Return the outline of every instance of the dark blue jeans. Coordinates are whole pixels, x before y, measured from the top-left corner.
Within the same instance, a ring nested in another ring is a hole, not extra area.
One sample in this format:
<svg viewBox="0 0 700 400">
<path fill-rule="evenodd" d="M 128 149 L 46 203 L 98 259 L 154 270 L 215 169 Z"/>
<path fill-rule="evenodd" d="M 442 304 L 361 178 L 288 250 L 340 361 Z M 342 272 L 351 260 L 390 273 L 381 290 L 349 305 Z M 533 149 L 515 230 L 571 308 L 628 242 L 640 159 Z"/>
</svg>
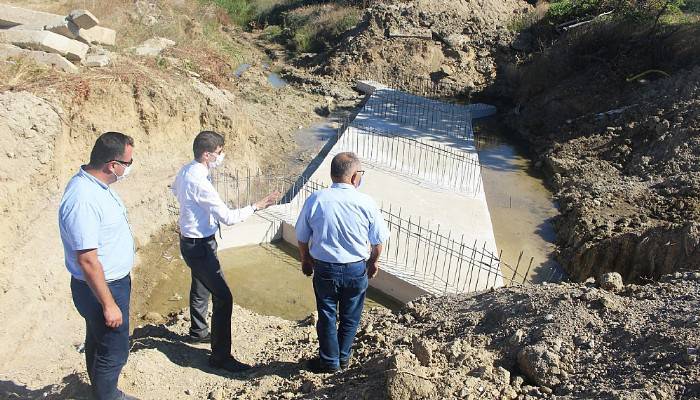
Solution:
<svg viewBox="0 0 700 400">
<path fill-rule="evenodd" d="M 71 280 L 71 288 L 74 305 L 86 323 L 85 353 L 87 370 L 95 397 L 99 400 L 110 400 L 121 399 L 123 394 L 117 387 L 119 375 L 128 358 L 129 350 L 129 306 L 131 287 L 131 280 L 129 274 L 127 276 L 116 281 L 108 282 L 108 286 L 115 301 L 122 313 L 123 323 L 117 328 L 113 329 L 106 326 L 102 306 L 86 282 L 73 278 Z"/>
<path fill-rule="evenodd" d="M 319 351 L 321 364 L 328 367 L 337 368 L 341 360 L 346 362 L 349 358 L 352 346 L 359 323 L 364 304 L 368 281 L 365 261 L 348 264 L 340 264 L 315 261 L 313 283 L 319 317 L 317 325 L 317 331 L 320 347 Z M 336 314 L 340 320 L 336 329 Z"/>
</svg>

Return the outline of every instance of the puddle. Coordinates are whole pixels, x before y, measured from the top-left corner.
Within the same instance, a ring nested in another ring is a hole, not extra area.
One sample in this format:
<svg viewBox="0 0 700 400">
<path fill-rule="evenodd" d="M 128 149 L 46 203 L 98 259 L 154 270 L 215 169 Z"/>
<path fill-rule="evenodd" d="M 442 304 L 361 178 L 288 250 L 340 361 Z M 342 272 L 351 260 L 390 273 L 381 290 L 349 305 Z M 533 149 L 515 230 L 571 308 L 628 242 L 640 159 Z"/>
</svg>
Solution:
<svg viewBox="0 0 700 400">
<path fill-rule="evenodd" d="M 530 160 L 521 154 L 516 147 L 495 134 L 480 144 L 479 157 L 482 166 L 482 177 L 498 249 L 503 251 L 503 260 L 514 267 L 522 250 L 524 254 L 518 272 L 525 275 L 531 258 L 535 258 L 528 276 L 536 282 L 548 279 L 549 268 L 560 269 L 554 257 L 556 235 L 551 220 L 559 213 L 550 191 L 546 188 L 542 179 L 534 173 Z"/>
<path fill-rule="evenodd" d="M 290 320 L 298 320 L 306 317 L 316 310 L 315 300 L 311 279 L 302 274 L 297 256 L 296 248 L 284 242 L 251 246 L 223 250 L 218 253 L 224 274 L 233 294 L 234 303 L 262 315 L 271 315 Z M 152 311 L 165 315 L 188 306 L 190 279 L 190 271 L 178 253 L 171 262 L 165 277 L 156 284 L 142 308 L 137 313 Z M 377 292 L 370 288 L 365 306 L 367 310 L 373 307 L 385 307 L 395 310 L 400 308 L 401 304 Z"/>
<path fill-rule="evenodd" d="M 287 83 L 279 74 L 272 72 L 268 74 L 267 79 L 268 83 L 274 88 L 277 89 L 285 87 Z"/>
<path fill-rule="evenodd" d="M 242 74 L 246 72 L 251 66 L 252 65 L 248 63 L 244 63 L 244 64 L 239 65 L 235 71 L 234 70 L 234 75 L 239 78 L 243 75 Z"/>
</svg>

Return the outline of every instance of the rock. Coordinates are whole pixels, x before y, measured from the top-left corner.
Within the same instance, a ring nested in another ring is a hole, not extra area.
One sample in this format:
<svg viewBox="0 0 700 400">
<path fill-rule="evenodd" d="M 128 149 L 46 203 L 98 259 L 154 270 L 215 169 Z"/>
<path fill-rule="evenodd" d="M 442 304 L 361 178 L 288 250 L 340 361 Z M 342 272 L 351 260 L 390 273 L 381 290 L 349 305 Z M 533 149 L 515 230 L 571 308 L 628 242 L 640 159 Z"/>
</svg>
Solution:
<svg viewBox="0 0 700 400">
<path fill-rule="evenodd" d="M 104 45 L 113 46 L 116 44 L 116 31 L 111 29 L 99 26 L 94 27 L 89 29 L 81 29 L 80 33 L 84 37 L 89 40 L 93 44 L 100 44 Z"/>
<path fill-rule="evenodd" d="M 454 74 L 454 70 L 451 66 L 447 65 L 442 65 L 440 70 L 444 75 L 449 76 Z"/>
<path fill-rule="evenodd" d="M 307 394 L 311 393 L 316 390 L 316 385 L 313 381 L 306 379 L 308 380 L 304 380 L 301 386 L 301 392 Z"/>
<path fill-rule="evenodd" d="M 144 320 L 148 322 L 155 323 L 159 323 L 163 321 L 164 320 L 162 315 L 156 312 L 148 312 L 141 318 Z"/>
<path fill-rule="evenodd" d="M 137 47 L 136 47 L 134 51 L 137 55 L 144 56 L 152 56 L 154 57 L 160 55 L 160 53 L 169 47 L 173 46 L 177 43 L 167 38 L 157 37 L 158 38 L 153 38 L 146 41 Z"/>
<path fill-rule="evenodd" d="M 208 398 L 210 400 L 223 400 L 225 396 L 223 390 L 224 389 L 215 389 L 209 393 Z"/>
<path fill-rule="evenodd" d="M 83 63 L 86 67 L 104 67 L 110 64 L 111 60 L 109 55 L 105 54 L 100 55 L 96 54 L 94 55 L 88 55 Z M 178 296 L 173 296 L 168 300 L 174 301 L 182 300 L 182 296 L 175 294 Z"/>
<path fill-rule="evenodd" d="M 77 61 L 84 59 L 88 53 L 89 46 L 79 42 L 49 31 L 10 30 L 0 31 L 0 42 L 12 44 L 22 48 L 60 54 L 70 60 Z"/>
<path fill-rule="evenodd" d="M 46 30 L 66 37 L 72 39 L 79 40 L 80 35 L 79 34 L 80 28 L 74 23 L 67 18 L 64 17 L 54 21 L 44 26 L 44 30 Z"/>
<path fill-rule="evenodd" d="M 519 344 L 523 342 L 525 335 L 525 331 L 521 329 L 518 329 L 509 339 L 509 343 L 513 345 Z"/>
<path fill-rule="evenodd" d="M 527 346 L 520 351 L 517 356 L 518 365 L 523 373 L 530 379 L 540 385 L 555 386 L 560 383 L 559 377 L 553 372 L 560 370 L 560 359 L 559 355 L 550 350 L 545 343 L 539 343 L 531 346 Z"/>
<path fill-rule="evenodd" d="M 552 314 L 547 314 L 544 316 L 544 320 L 550 322 L 548 321 L 553 321 L 554 319 L 554 315 Z"/>
<path fill-rule="evenodd" d="M 436 386 L 428 377 L 428 369 L 419 365 L 418 362 L 411 353 L 405 352 L 401 352 L 390 357 L 389 362 L 390 367 L 387 372 L 386 387 L 387 398 L 391 400 L 406 400 L 436 398 Z"/>
<path fill-rule="evenodd" d="M 615 292 L 621 291 L 624 287 L 623 281 L 621 275 L 616 272 L 609 272 L 611 273 L 606 273 L 601 276 L 600 285 L 602 289 L 610 291 Z"/>
<path fill-rule="evenodd" d="M 0 29 L 8 28 L 20 25 L 43 26 L 62 17 L 60 15 L 37 11 L 27 9 L 23 8 L 0 4 Z"/>
<path fill-rule="evenodd" d="M 89 29 L 94 27 L 99 24 L 99 20 L 91 13 L 87 10 L 79 10 L 74 10 L 69 13 L 68 18 L 77 26 L 82 29 Z"/>
<path fill-rule="evenodd" d="M 12 45 L 2 44 L 0 42 L 0 60 L 6 59 L 12 57 L 21 57 L 33 60 L 38 64 L 54 67 L 62 71 L 70 73 L 75 73 L 79 72 L 79 68 L 63 57 L 58 54 L 48 53 L 40 51 L 26 50 Z"/>
<path fill-rule="evenodd" d="M 413 352 L 416 357 L 422 365 L 427 367 L 431 364 L 432 358 L 432 346 L 427 341 L 420 339 L 416 336 L 414 336 L 412 342 L 413 348 Z"/>
</svg>

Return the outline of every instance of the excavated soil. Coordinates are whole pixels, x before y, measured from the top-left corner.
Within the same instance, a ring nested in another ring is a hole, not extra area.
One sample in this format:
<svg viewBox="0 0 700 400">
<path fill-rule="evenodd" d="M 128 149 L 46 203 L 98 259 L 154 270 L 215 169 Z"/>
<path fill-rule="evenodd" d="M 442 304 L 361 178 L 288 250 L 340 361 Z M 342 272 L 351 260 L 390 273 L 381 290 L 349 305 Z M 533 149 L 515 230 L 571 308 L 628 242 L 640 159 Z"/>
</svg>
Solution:
<svg viewBox="0 0 700 400">
<path fill-rule="evenodd" d="M 532 145 L 554 188 L 562 213 L 555 223 L 561 259 L 573 279 L 582 280 L 606 271 L 618 271 L 627 279 L 655 278 L 683 268 L 700 269 L 700 109 L 700 68 L 678 72 L 670 77 L 643 84 L 632 84 L 614 96 L 596 83 L 590 87 L 560 87 L 531 99 L 510 116 L 512 124 Z"/>
<path fill-rule="evenodd" d="M 167 324 L 138 327 L 134 333 L 131 356 L 121 378 L 122 387 L 144 399 L 271 399 L 494 399 L 700 399 L 700 320 L 696 312 L 700 304 L 700 273 L 687 272 L 666 276 L 658 283 L 646 285 L 599 285 L 595 283 L 523 286 L 493 290 L 481 294 L 417 299 L 397 313 L 381 308 L 365 311 L 350 368 L 335 374 L 313 375 L 303 369 L 303 361 L 315 354 L 317 346 L 313 316 L 298 322 L 260 316 L 236 306 L 232 323 L 235 356 L 255 366 L 249 374 L 223 374 L 206 366 L 207 345 L 191 345 L 184 342 L 189 326 L 187 309 L 177 314 Z M 84 398 L 86 374 L 81 372 L 68 375 L 61 384 L 23 393 L 26 397 L 65 398 Z"/>
</svg>

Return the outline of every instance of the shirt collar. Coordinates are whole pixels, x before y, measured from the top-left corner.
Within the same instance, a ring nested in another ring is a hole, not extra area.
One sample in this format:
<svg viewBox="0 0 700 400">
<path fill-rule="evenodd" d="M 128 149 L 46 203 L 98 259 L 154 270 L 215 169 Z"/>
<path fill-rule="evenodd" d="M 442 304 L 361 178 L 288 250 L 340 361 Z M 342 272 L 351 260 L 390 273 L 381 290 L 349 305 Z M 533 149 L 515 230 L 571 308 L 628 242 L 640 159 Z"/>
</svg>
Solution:
<svg viewBox="0 0 700 400">
<path fill-rule="evenodd" d="M 352 184 L 344 183 L 333 183 L 331 186 L 331 188 L 350 189 L 355 189 L 355 188 Z"/>
<path fill-rule="evenodd" d="M 109 186 L 95 177 L 83 169 L 87 166 L 84 165 L 79 168 L 78 176 L 88 179 L 97 184 L 102 188 L 106 190 L 109 190 Z"/>
<path fill-rule="evenodd" d="M 200 175 L 203 177 L 207 177 L 209 174 L 209 169 L 201 163 L 195 160 L 193 160 L 191 164 L 191 170 L 194 174 L 199 176 Z"/>
</svg>

